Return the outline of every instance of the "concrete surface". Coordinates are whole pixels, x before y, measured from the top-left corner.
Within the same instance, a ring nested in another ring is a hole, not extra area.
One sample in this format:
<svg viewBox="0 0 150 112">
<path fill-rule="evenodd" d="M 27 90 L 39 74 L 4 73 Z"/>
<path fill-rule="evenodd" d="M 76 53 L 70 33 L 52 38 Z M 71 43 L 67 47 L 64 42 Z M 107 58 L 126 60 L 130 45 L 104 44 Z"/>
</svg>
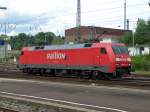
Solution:
<svg viewBox="0 0 150 112">
<path fill-rule="evenodd" d="M 98 111 L 107 112 L 149 112 L 150 100 L 150 91 L 148 90 L 131 89 L 125 88 L 114 87 L 96 86 L 94 84 L 90 85 L 69 84 L 65 83 L 41 82 L 39 81 L 22 80 L 8 79 L 6 79 L 0 78 L 0 94 L 3 95 L 26 98 L 45 102 L 57 103 L 70 106 L 96 110 Z"/>
</svg>

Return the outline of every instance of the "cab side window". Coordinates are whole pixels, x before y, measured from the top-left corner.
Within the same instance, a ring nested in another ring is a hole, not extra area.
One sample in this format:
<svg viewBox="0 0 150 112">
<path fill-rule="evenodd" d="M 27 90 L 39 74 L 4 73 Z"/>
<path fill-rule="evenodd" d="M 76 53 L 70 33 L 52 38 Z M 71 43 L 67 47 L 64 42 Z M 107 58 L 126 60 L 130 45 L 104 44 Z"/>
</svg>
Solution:
<svg viewBox="0 0 150 112">
<path fill-rule="evenodd" d="M 105 48 L 101 48 L 100 51 L 101 54 L 107 54 L 106 49 Z"/>
<path fill-rule="evenodd" d="M 24 51 L 21 51 L 21 55 L 24 55 Z"/>
</svg>

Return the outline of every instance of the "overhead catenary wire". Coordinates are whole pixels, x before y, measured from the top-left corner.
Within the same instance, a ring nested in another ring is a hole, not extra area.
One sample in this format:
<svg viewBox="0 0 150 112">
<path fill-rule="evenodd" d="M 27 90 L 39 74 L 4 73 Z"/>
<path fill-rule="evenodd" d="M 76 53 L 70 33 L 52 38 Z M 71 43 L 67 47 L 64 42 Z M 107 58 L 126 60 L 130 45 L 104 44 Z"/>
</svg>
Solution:
<svg viewBox="0 0 150 112">
<path fill-rule="evenodd" d="M 107 18 L 109 17 L 106 18 L 98 17 L 95 19 L 89 19 L 89 21 L 93 21 L 98 20 L 101 22 L 110 21 L 111 22 L 115 21 L 119 19 L 119 20 L 123 18 L 122 16 L 118 15 L 119 16 L 115 16 L 113 17 L 118 19 Z M 133 13 L 135 12 L 128 14 L 129 19 L 131 17 L 129 16 L 136 17 L 137 17 L 137 14 L 144 15 L 150 13 L 148 12 L 145 13 L 144 11 L 144 13 L 142 12 Z M 131 19 L 131 21 L 132 21 L 132 20 Z"/>
<path fill-rule="evenodd" d="M 30 18 L 25 20 L 24 18 L 24 20 L 20 20 L 13 22 L 14 24 L 25 23 L 29 23 L 35 21 L 37 18 L 40 22 L 40 20 L 44 20 L 45 18 L 45 20 L 49 18 L 54 19 L 60 17 L 70 16 L 74 16 L 77 14 L 75 13 L 70 13 L 62 15 L 58 15 L 54 16 L 47 15 L 47 13 L 45 12 L 37 16 L 33 17 Z M 105 10 L 106 11 L 118 10 L 122 8 L 122 6 L 118 6 L 120 7 L 106 8 L 93 10 L 85 12 L 82 12 L 82 14 L 86 14 L 93 13 L 99 11 L 103 11 L 105 14 Z M 147 4 L 145 3 L 140 4 L 142 3 L 138 4 L 132 4 L 128 5 L 128 7 L 132 6 L 137 7 L 142 6 Z"/>
</svg>

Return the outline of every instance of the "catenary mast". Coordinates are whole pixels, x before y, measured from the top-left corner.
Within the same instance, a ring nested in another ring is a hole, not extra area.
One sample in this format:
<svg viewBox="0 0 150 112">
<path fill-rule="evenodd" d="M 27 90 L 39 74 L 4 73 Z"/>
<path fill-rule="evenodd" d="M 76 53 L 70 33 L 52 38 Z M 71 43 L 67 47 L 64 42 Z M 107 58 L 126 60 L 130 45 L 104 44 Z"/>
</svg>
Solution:
<svg viewBox="0 0 150 112">
<path fill-rule="evenodd" d="M 80 29 L 81 23 L 81 0 L 77 0 L 77 9 L 76 22 L 77 33 L 77 37 L 75 41 L 78 43 L 80 43 L 81 39 L 81 33 Z"/>
</svg>

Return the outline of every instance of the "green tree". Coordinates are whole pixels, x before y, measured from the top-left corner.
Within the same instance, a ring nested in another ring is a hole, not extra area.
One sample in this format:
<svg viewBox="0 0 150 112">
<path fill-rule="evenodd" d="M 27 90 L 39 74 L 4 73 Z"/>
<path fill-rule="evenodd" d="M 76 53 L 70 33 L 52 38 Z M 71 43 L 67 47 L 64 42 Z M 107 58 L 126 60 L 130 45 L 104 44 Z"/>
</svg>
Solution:
<svg viewBox="0 0 150 112">
<path fill-rule="evenodd" d="M 123 43 L 130 45 L 131 45 L 133 41 L 132 37 L 133 38 L 132 32 L 128 32 L 127 34 L 126 32 L 126 35 L 122 37 L 121 38 L 120 42 Z"/>
<path fill-rule="evenodd" d="M 150 44 L 150 19 L 147 23 L 145 20 L 141 19 L 139 19 L 137 23 L 137 27 L 135 33 L 134 32 L 135 36 L 134 34 L 135 42 L 135 44 L 137 44 L 141 45 L 148 44 L 146 45 Z M 132 32 L 127 33 L 123 38 L 122 36 L 121 42 L 131 45 L 133 40 L 133 37 Z"/>
<path fill-rule="evenodd" d="M 9 42 L 12 47 L 12 49 L 16 50 L 20 50 L 22 47 L 32 45 L 33 43 L 33 37 L 30 37 L 24 33 L 20 33 L 20 34 L 17 35 L 19 36 L 13 36 L 10 38 L 10 42 Z"/>
<path fill-rule="evenodd" d="M 52 44 L 53 39 L 57 37 L 56 36 L 54 33 L 50 32 L 46 32 L 45 35 L 46 44 L 50 45 L 51 44 Z"/>
<path fill-rule="evenodd" d="M 139 19 L 137 23 L 137 26 L 135 34 L 135 43 L 140 44 L 145 44 L 149 42 L 150 42 L 150 28 L 148 24 L 149 23 L 142 19 Z"/>
<path fill-rule="evenodd" d="M 57 37 L 53 38 L 52 43 L 53 45 L 58 44 L 59 45 L 60 44 L 64 44 L 65 40 L 64 38 L 59 36 L 60 37 Z"/>
<path fill-rule="evenodd" d="M 10 37 L 6 35 L 6 37 L 3 33 L 1 36 L 0 34 L 0 39 L 3 40 L 4 40 L 9 43 Z"/>
<path fill-rule="evenodd" d="M 34 36 L 34 41 L 35 45 L 41 45 L 45 44 L 45 33 L 44 32 L 40 32 Z"/>
<path fill-rule="evenodd" d="M 35 45 L 40 45 L 51 44 L 54 37 L 55 39 L 56 35 L 54 33 L 50 32 L 45 32 L 47 33 L 41 32 L 39 32 L 39 33 L 35 35 L 34 40 Z"/>
<path fill-rule="evenodd" d="M 54 33 L 50 32 L 45 32 L 47 33 L 41 32 L 40 32 L 34 36 L 30 35 L 31 36 L 24 34 L 26 33 L 21 33 L 17 35 L 19 36 L 12 36 L 10 39 L 9 43 L 11 44 L 12 48 L 12 49 L 16 50 L 20 50 L 22 47 L 27 46 L 35 46 L 44 45 L 59 44 L 64 44 L 64 37 L 58 36 L 57 38 L 56 35 Z"/>
</svg>

